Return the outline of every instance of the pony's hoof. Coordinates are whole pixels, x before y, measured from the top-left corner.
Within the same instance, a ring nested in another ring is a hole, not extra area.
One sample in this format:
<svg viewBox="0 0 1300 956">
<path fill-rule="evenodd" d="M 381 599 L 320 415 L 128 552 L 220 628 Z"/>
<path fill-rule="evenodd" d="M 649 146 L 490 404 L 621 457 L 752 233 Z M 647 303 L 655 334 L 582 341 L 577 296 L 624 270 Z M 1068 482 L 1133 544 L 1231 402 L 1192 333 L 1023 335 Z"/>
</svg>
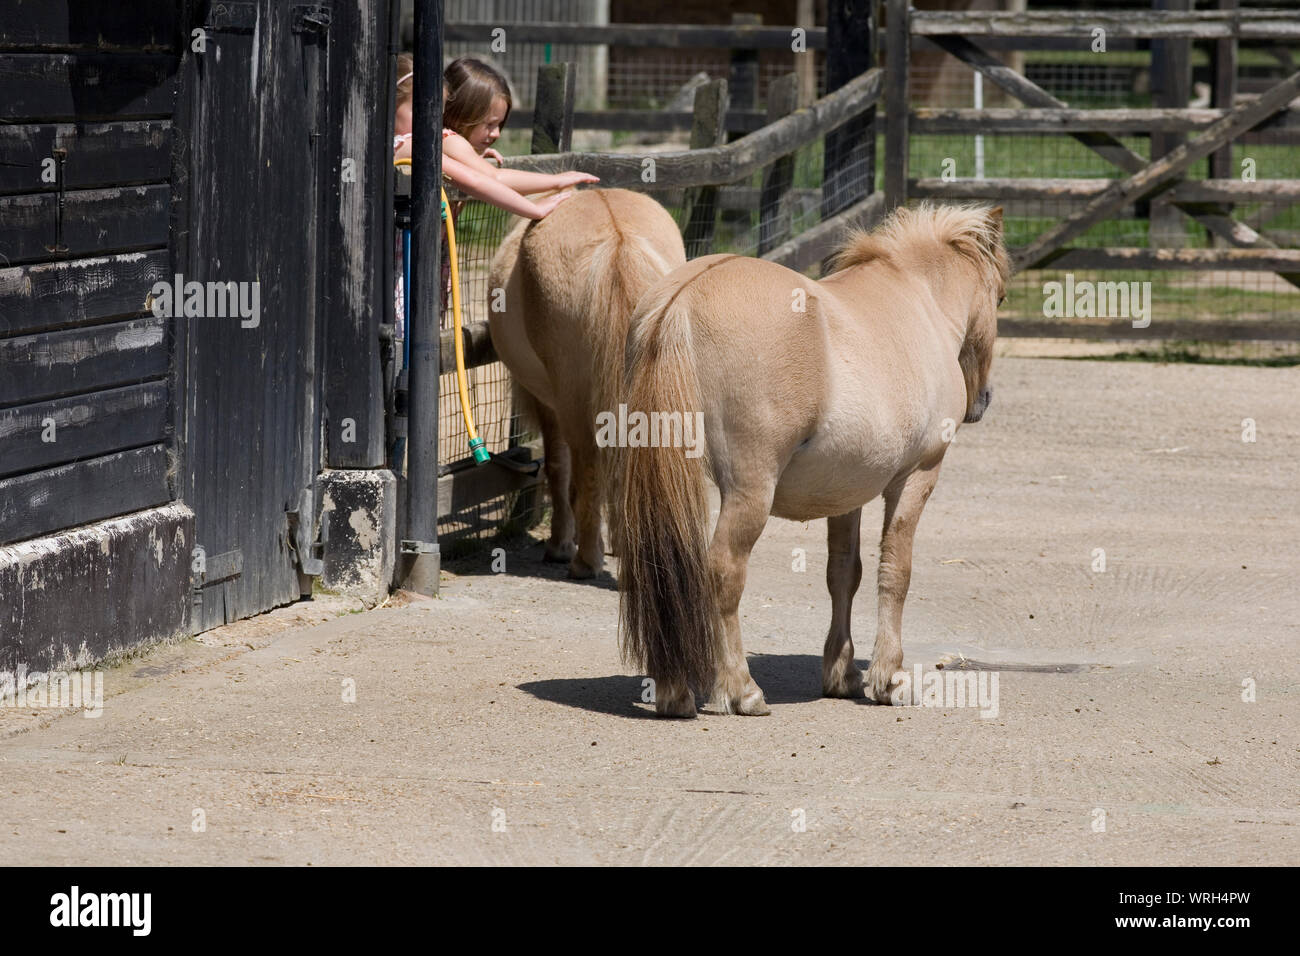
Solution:
<svg viewBox="0 0 1300 956">
<path fill-rule="evenodd" d="M 739 701 L 735 709 L 735 713 L 747 716 L 763 716 L 770 715 L 771 711 L 761 690 L 756 688 Z"/>
<path fill-rule="evenodd" d="M 760 688 L 751 682 L 748 692 L 733 696 L 720 687 L 715 688 L 708 706 L 709 711 L 720 714 L 735 714 L 745 716 L 763 716 L 770 715 L 771 711 Z"/>
<path fill-rule="evenodd" d="M 825 676 L 823 683 L 823 696 L 831 698 L 852 699 L 864 698 L 866 694 L 862 672 L 855 666 L 852 670 L 837 676 Z"/>
<path fill-rule="evenodd" d="M 866 695 L 878 703 L 887 705 L 895 703 L 894 693 L 908 677 L 907 673 L 895 666 L 878 668 L 874 663 L 869 669 L 865 681 L 865 687 Z"/>
<path fill-rule="evenodd" d="M 577 551 L 576 545 L 573 541 L 560 544 L 547 543 L 544 551 L 543 560 L 549 563 L 564 563 L 572 561 Z"/>
<path fill-rule="evenodd" d="M 577 580 L 585 580 L 590 579 L 598 575 L 600 571 L 600 567 L 593 567 L 580 557 L 575 555 L 570 562 L 568 569 L 568 577 Z"/>
<path fill-rule="evenodd" d="M 688 719 L 697 717 L 697 711 L 694 693 L 687 689 L 685 692 L 671 695 L 660 695 L 656 697 L 656 716 L 663 718 L 671 718 Z"/>
</svg>

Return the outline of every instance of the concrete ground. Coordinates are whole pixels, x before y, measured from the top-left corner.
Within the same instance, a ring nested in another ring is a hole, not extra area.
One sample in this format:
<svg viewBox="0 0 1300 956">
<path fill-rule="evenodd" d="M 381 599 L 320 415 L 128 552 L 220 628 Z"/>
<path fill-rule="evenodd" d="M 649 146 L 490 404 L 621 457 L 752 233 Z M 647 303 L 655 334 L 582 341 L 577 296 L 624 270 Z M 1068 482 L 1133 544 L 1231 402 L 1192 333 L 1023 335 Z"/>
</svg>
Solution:
<svg viewBox="0 0 1300 956">
<path fill-rule="evenodd" d="M 0 863 L 109 864 L 377 863 L 854 864 L 1293 864 L 1300 862 L 1300 588 L 1299 370 L 1001 358 L 995 368 L 995 402 L 983 423 L 961 429 L 920 526 L 903 633 L 908 664 L 978 667 L 999 676 L 996 718 L 969 707 L 889 707 L 820 698 L 820 649 L 829 620 L 823 523 L 771 522 L 755 551 L 742 608 L 746 648 L 774 713 L 758 719 L 705 714 L 686 722 L 658 721 L 615 651 L 617 597 L 611 578 L 579 584 L 540 560 L 541 544 L 506 552 L 500 574 L 489 551 L 449 565 L 442 596 L 352 614 L 346 601 L 306 603 L 150 653 L 108 672 L 102 717 L 0 708 Z M 857 653 L 864 667 L 872 642 L 875 595 L 867 585 L 858 596 Z M 864 554 L 871 582 L 879 502 L 864 521 Z M 1254 420 L 1257 440 L 1243 443 L 1243 419 Z"/>
</svg>

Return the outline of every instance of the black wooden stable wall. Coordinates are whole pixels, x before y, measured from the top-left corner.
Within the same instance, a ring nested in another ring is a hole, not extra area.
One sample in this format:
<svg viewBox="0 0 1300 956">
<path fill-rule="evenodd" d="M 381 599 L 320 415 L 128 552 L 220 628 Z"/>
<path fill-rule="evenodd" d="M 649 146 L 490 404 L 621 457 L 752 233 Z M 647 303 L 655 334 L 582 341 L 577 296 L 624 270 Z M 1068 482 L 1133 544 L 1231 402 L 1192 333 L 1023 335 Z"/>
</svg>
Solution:
<svg viewBox="0 0 1300 956">
<path fill-rule="evenodd" d="M 320 503 L 315 483 L 322 466 L 381 468 L 384 442 L 378 354 L 391 154 L 387 140 L 391 18 L 387 0 L 324 3 L 139 0 L 131 5 L 85 0 L 0 0 L 0 546 L 178 500 L 195 513 L 194 632 L 293 600 L 307 586 Z M 258 283 L 260 309 L 256 326 L 233 317 L 156 317 L 146 306 L 151 287 L 180 273 L 184 281 Z"/>
<path fill-rule="evenodd" d="M 168 455 L 174 433 L 168 322 L 144 311 L 148 287 L 168 274 L 174 249 L 168 233 L 173 194 L 172 154 L 182 22 L 175 3 L 142 3 L 126 14 L 115 4 L 20 3 L 0 1 L 0 544 L 164 503 L 174 498 Z"/>
</svg>

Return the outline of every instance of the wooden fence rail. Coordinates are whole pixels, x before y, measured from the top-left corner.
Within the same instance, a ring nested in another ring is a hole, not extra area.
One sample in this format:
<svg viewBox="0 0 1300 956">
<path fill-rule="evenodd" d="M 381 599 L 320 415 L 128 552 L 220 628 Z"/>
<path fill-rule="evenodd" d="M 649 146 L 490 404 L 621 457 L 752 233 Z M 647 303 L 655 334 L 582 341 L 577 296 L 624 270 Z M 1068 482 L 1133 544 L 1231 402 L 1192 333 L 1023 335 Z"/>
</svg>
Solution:
<svg viewBox="0 0 1300 956">
<path fill-rule="evenodd" d="M 507 167 L 547 173 L 578 169 L 600 176 L 603 186 L 641 188 L 651 185 L 676 187 L 720 185 L 741 179 L 848 122 L 879 102 L 883 87 L 883 72 L 878 68 L 861 75 L 838 90 L 743 138 L 719 147 L 648 154 L 604 153 L 575 153 L 512 157 L 506 162 Z"/>
<path fill-rule="evenodd" d="M 1058 38 L 1072 35 L 1089 38 L 1095 28 L 1104 30 L 1108 38 L 1166 38 L 1263 40 L 1281 42 L 1300 40 L 1300 19 L 1293 10 L 1205 11 L 1190 12 L 1143 10 L 1107 11 L 1081 10 L 1061 10 L 1026 12 L 979 11 L 965 12 L 917 11 L 912 12 L 912 31 L 914 35 L 927 37 L 946 36 L 1021 38 Z"/>
</svg>

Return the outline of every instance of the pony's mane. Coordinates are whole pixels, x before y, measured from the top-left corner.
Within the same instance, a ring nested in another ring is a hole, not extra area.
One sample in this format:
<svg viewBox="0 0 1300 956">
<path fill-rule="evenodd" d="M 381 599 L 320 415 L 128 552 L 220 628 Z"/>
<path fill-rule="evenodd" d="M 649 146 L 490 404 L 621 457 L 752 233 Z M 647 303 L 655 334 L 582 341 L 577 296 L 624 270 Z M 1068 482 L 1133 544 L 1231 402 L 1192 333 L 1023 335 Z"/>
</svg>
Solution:
<svg viewBox="0 0 1300 956">
<path fill-rule="evenodd" d="M 911 250 L 923 251 L 923 247 L 936 245 L 954 248 L 982 270 L 997 275 L 1005 283 L 1009 277 L 1010 264 L 1001 241 L 999 226 L 989 217 L 993 207 L 985 205 L 936 205 L 924 202 L 914 207 L 899 207 L 884 221 L 871 231 L 853 229 L 834 255 L 834 272 L 880 260 L 897 263 Z"/>
</svg>

